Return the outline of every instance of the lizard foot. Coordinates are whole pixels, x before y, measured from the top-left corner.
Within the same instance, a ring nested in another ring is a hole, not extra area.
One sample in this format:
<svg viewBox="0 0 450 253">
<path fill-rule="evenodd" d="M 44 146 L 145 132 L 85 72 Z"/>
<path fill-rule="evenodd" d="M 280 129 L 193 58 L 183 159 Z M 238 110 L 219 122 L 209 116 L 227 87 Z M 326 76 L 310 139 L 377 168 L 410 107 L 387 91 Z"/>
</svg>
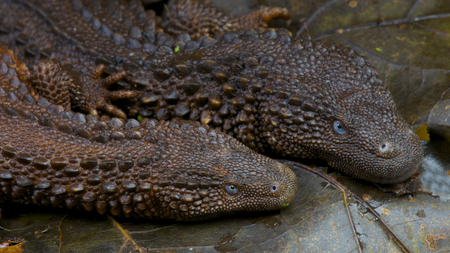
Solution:
<svg viewBox="0 0 450 253">
<path fill-rule="evenodd" d="M 82 76 L 75 75 L 65 70 L 58 64 L 50 60 L 43 60 L 34 66 L 31 79 L 33 86 L 39 94 L 47 99 L 54 104 L 61 105 L 67 109 L 71 107 L 78 108 L 82 111 L 90 114 L 94 116 L 98 116 L 97 108 L 113 115 L 122 118 L 126 118 L 126 114 L 120 109 L 108 102 L 109 100 L 113 100 L 136 97 L 139 93 L 127 90 L 115 91 L 106 90 L 110 85 L 122 79 L 127 75 L 126 71 L 120 71 L 105 78 L 100 78 L 104 71 L 105 67 L 103 64 L 98 65 L 92 72 Z"/>
<path fill-rule="evenodd" d="M 26 66 L 23 62 L 19 61 L 18 60 L 17 56 L 13 53 L 13 51 L 9 49 L 6 45 L 2 45 L 1 47 L 0 45 L 0 56 L 2 59 L 2 61 L 5 65 L 6 63 L 5 67 L 0 65 L 0 71 L 6 71 L 2 74 L 7 74 L 6 72 L 7 70 L 6 65 L 11 68 L 13 68 L 19 76 L 20 77 L 28 76 L 29 72 Z M 2 87 L 5 88 L 5 86 Z"/>
<path fill-rule="evenodd" d="M 265 28 L 272 19 L 279 18 L 288 20 L 292 17 L 287 9 L 276 7 L 262 7 L 248 14 L 235 16 L 231 16 L 217 9 L 215 5 L 211 4 L 205 4 L 190 0 L 178 0 L 168 6 L 168 10 L 165 14 L 162 21 L 161 26 L 167 33 L 175 35 L 186 33 L 190 35 L 192 40 L 204 35 L 213 36 L 217 33 L 234 32 L 241 30 L 250 29 Z"/>
</svg>

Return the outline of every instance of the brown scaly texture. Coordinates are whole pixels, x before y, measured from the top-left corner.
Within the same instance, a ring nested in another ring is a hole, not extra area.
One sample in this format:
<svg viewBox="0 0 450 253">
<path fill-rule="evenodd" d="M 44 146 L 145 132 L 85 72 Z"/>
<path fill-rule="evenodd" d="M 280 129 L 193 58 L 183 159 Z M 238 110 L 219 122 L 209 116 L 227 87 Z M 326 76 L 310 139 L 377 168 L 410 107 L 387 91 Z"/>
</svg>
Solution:
<svg viewBox="0 0 450 253">
<path fill-rule="evenodd" d="M 237 16 L 230 16 L 225 13 L 220 11 L 212 4 L 205 4 L 190 0 L 176 0 L 170 4 L 160 25 L 168 33 L 174 35 L 179 35 L 187 33 L 190 35 L 191 39 L 195 39 L 203 35 L 208 35 L 212 36 L 219 33 L 230 32 L 236 32 L 243 29 L 260 28 L 266 27 L 269 22 L 275 18 L 282 18 L 286 20 L 290 19 L 290 13 L 284 8 L 276 8 L 262 7 L 248 14 Z"/>
<path fill-rule="evenodd" d="M 4 33 L 0 38 L 0 42 L 8 44 L 18 50 L 20 56 L 28 62 L 36 61 L 45 53 L 51 52 L 51 57 L 76 70 L 94 69 L 96 62 L 104 63 L 109 74 L 124 69 L 129 73 L 121 87 L 141 92 L 138 98 L 130 98 L 124 106 L 129 116 L 153 117 L 160 120 L 167 120 L 174 117 L 199 121 L 230 134 L 251 148 L 260 152 L 273 151 L 293 157 L 326 159 L 332 167 L 356 177 L 379 183 L 392 183 L 402 181 L 414 173 L 422 159 L 423 152 L 419 139 L 397 112 L 390 94 L 367 59 L 359 55 L 350 48 L 314 42 L 308 37 L 293 38 L 286 30 L 243 30 L 236 33 L 228 32 L 214 38 L 203 36 L 193 41 L 187 33 L 174 38 L 164 32 L 155 33 L 153 37 L 143 31 L 138 25 L 138 19 L 146 19 L 149 24 L 152 16 L 139 14 L 141 9 L 135 2 L 122 3 L 116 15 L 108 18 L 116 21 L 101 22 L 109 9 L 105 6 L 94 13 L 94 1 L 87 3 L 48 0 L 29 4 L 18 4 L 3 0 L 0 14 L 4 15 L 0 28 Z M 138 18 L 133 18 L 130 13 L 137 13 Z"/>
<path fill-rule="evenodd" d="M 158 119 L 167 119 L 175 117 L 197 120 L 228 133 L 250 147 L 261 152 L 270 149 L 285 155 L 306 158 L 324 158 L 333 167 L 356 177 L 379 183 L 389 183 L 402 181 L 414 173 L 422 159 L 423 151 L 419 139 L 397 112 L 390 93 L 366 58 L 360 56 L 350 48 L 313 42 L 308 37 L 292 38 L 286 30 L 227 33 L 212 45 L 196 50 L 150 57 L 147 65 L 152 71 L 147 72 L 152 85 L 146 88 L 135 105 L 141 115 L 153 116 Z M 167 73 L 163 79 L 162 72 Z"/>
<path fill-rule="evenodd" d="M 252 151 L 227 135 L 194 122 L 176 120 L 171 122 L 158 122 L 154 120 L 137 121 L 133 119 L 126 122 L 117 118 L 101 122 L 94 117 L 68 111 L 41 98 L 36 101 L 27 90 L 30 80 L 23 77 L 29 76 L 25 68 L 6 47 L 0 47 L 0 147 L 0 202 L 14 202 L 91 210 L 96 210 L 102 214 L 106 212 L 125 216 L 172 219 L 186 221 L 205 219 L 239 211 L 275 210 L 287 205 L 294 197 L 297 187 L 296 176 L 288 167 Z"/>
<path fill-rule="evenodd" d="M 39 94 L 46 98 L 52 103 L 58 105 L 62 105 L 67 110 L 71 110 L 71 101 L 75 101 L 73 107 L 89 113 L 94 116 L 99 116 L 96 109 L 100 109 L 111 114 L 122 118 L 126 118 L 125 113 L 121 110 L 107 102 L 109 100 L 115 100 L 128 98 L 137 96 L 138 92 L 128 91 L 110 91 L 105 89 L 110 85 L 120 80 L 126 76 L 126 71 L 121 71 L 110 76 L 104 79 L 99 78 L 103 73 L 105 66 L 102 64 L 98 65 L 92 72 L 81 76 L 65 71 L 58 64 L 48 60 L 41 60 L 38 64 L 34 66 L 30 79 L 33 86 Z"/>
</svg>

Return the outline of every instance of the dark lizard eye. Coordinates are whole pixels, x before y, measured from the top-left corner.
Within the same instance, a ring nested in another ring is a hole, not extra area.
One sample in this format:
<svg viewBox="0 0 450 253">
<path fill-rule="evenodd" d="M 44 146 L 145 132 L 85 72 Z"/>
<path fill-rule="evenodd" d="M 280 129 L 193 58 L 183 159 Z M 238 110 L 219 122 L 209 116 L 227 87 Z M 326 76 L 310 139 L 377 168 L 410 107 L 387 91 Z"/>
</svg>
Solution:
<svg viewBox="0 0 450 253">
<path fill-rule="evenodd" d="M 238 188 L 236 186 L 232 185 L 226 185 L 225 188 L 226 192 L 231 195 L 233 195 L 237 193 L 238 193 Z"/>
<path fill-rule="evenodd" d="M 333 129 L 335 133 L 341 135 L 346 134 L 346 130 L 345 125 L 341 122 L 337 120 L 333 122 Z"/>
</svg>

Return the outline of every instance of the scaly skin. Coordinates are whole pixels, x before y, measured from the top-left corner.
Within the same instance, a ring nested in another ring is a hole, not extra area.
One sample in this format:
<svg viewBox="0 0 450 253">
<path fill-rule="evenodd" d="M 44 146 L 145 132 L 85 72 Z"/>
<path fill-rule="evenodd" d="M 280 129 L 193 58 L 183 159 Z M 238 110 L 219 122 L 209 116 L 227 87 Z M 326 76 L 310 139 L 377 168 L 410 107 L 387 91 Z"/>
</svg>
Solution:
<svg viewBox="0 0 450 253">
<path fill-rule="evenodd" d="M 169 122 L 158 122 L 154 120 L 137 121 L 133 119 L 126 122 L 117 118 L 102 122 L 96 118 L 64 110 L 62 106 L 53 105 L 43 98 L 35 100 L 28 90 L 31 80 L 27 79 L 30 75 L 24 64 L 17 61 L 12 52 L 3 46 L 0 50 L 0 140 L 1 144 L 0 161 L 0 202 L 14 202 L 91 210 L 95 209 L 102 214 L 106 212 L 125 216 L 172 219 L 183 221 L 191 221 L 212 218 L 220 215 L 244 211 L 272 210 L 281 208 L 293 200 L 297 187 L 296 175 L 286 166 L 254 152 L 229 136 L 195 122 L 176 120 Z"/>
<path fill-rule="evenodd" d="M 3 0 L 3 9 L 8 10 L 0 28 L 5 33 L 0 40 L 18 50 L 20 56 L 28 62 L 36 62 L 48 49 L 52 58 L 74 69 L 86 73 L 86 69 L 94 69 L 97 62 L 106 63 L 106 72 L 113 73 L 125 69 L 128 74 L 124 88 L 138 92 L 139 96 L 131 98 L 122 106 L 130 117 L 139 115 L 164 120 L 179 118 L 196 120 L 227 133 L 258 152 L 271 151 L 294 157 L 326 159 L 332 167 L 358 178 L 379 183 L 395 183 L 406 179 L 415 172 L 423 157 L 423 151 L 419 139 L 397 112 L 392 98 L 368 60 L 347 47 L 311 41 L 309 37 L 294 38 L 285 30 L 249 30 L 215 35 L 215 39 L 203 35 L 194 42 L 187 33 L 174 38 L 164 33 L 155 33 L 153 38 L 150 33 L 159 29 L 156 25 L 146 33 L 139 27 L 138 22 L 151 23 L 152 15 L 138 15 L 122 22 L 101 22 L 109 9 L 104 6 L 93 11 L 95 4 L 70 4 L 65 2 L 48 0 L 41 3 L 17 4 Z M 131 13 L 139 12 L 139 7 L 122 6 L 121 11 L 125 17 L 132 17 Z M 177 20 L 188 15 L 174 15 Z M 180 7 L 182 11 L 190 8 Z"/>
<path fill-rule="evenodd" d="M 176 36 L 188 33 L 192 39 L 196 39 L 201 36 L 206 35 L 213 37 L 214 35 L 227 32 L 235 32 L 247 29 L 268 27 L 266 26 L 273 18 L 282 18 L 286 20 L 290 20 L 290 13 L 284 8 L 278 8 L 262 7 L 248 14 L 239 16 L 230 16 L 225 13 L 220 11 L 213 4 L 205 4 L 190 0 L 177 0 L 168 6 L 167 10 L 164 14 L 163 20 L 160 26 L 168 33 Z"/>
</svg>

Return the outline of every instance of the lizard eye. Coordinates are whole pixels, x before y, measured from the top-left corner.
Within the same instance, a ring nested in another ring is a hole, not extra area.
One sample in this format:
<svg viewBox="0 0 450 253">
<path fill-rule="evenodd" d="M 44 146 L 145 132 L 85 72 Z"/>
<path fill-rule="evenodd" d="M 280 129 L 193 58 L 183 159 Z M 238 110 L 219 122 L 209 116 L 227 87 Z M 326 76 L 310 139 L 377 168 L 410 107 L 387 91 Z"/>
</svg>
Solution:
<svg viewBox="0 0 450 253">
<path fill-rule="evenodd" d="M 337 120 L 333 122 L 333 130 L 336 134 L 343 135 L 347 133 L 345 125 L 341 122 Z"/>
<path fill-rule="evenodd" d="M 234 185 L 229 184 L 231 185 L 226 185 L 225 187 L 225 191 L 230 195 L 236 195 L 234 194 L 238 193 L 238 188 Z"/>
</svg>

